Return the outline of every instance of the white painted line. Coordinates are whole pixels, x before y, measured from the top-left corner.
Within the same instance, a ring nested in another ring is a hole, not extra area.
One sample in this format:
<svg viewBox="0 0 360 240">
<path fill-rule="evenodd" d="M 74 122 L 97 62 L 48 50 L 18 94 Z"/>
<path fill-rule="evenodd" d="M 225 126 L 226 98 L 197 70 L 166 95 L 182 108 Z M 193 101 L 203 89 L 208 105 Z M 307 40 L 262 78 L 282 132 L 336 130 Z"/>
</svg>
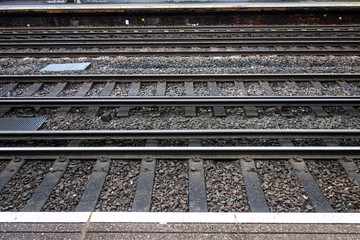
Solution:
<svg viewBox="0 0 360 240">
<path fill-rule="evenodd" d="M 87 222 L 89 218 L 90 214 L 89 212 L 0 212 L 0 223 L 21 223 L 19 222 L 26 223 L 57 223 L 61 222 L 78 223 Z"/>
<path fill-rule="evenodd" d="M 90 222 L 95 223 L 155 223 L 159 224 L 174 223 L 203 223 L 226 224 L 246 224 L 255 223 L 266 224 L 270 223 L 279 224 L 360 224 L 360 213 L 187 213 L 172 213 L 168 212 L 164 213 L 122 212 L 93 212 L 91 217 Z M 90 216 L 90 212 L 2 212 L 0 215 L 0 223 L 86 223 Z"/>
<path fill-rule="evenodd" d="M 94 212 L 91 219 L 91 222 L 109 222 L 142 223 L 221 223 L 225 224 L 230 223 L 294 223 L 301 224 L 299 223 L 308 224 L 316 223 L 331 224 L 360 224 L 360 213 L 152 213 L 130 212 L 124 212 L 120 213 L 112 212 Z"/>
<path fill-rule="evenodd" d="M 315 150 L 320 151 L 328 151 L 326 150 L 337 151 L 345 150 L 352 151 L 359 151 L 360 147 L 356 146 L 349 147 L 345 146 L 340 146 L 308 147 L 297 146 L 293 147 L 286 147 L 282 146 L 278 147 L 253 147 L 248 147 L 40 147 L 0 147 L 0 152 L 15 152 L 13 151 L 22 152 L 26 152 L 37 151 L 42 150 L 45 154 L 49 151 L 106 151 L 173 151 L 180 152 L 185 150 L 194 151 L 205 151 L 209 150 L 216 151 L 252 151 L 250 150 L 259 151 L 272 151 L 274 152 L 283 150 L 290 151 L 311 151 Z"/>
</svg>

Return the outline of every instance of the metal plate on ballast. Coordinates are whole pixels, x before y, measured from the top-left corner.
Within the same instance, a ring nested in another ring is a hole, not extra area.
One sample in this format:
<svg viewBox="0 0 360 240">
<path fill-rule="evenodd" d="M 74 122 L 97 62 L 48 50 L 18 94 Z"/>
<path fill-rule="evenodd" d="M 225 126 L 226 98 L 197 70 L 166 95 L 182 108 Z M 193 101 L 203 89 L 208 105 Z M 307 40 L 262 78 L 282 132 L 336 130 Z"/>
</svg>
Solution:
<svg viewBox="0 0 360 240">
<path fill-rule="evenodd" d="M 59 71 L 81 71 L 85 70 L 90 67 L 91 63 L 87 62 L 83 62 L 85 63 L 76 63 L 58 64 L 50 64 L 40 70 L 40 72 Z"/>
<path fill-rule="evenodd" d="M 34 118 L 0 118 L 0 131 L 35 131 L 45 122 L 46 118 L 42 117 L 36 117 Z"/>
</svg>

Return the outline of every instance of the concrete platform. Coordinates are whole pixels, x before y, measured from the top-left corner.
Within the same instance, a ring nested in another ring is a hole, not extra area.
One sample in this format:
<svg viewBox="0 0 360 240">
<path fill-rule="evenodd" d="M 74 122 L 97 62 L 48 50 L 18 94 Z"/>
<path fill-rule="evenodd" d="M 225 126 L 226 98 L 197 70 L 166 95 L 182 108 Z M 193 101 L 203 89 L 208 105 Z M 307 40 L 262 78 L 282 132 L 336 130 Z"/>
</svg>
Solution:
<svg viewBox="0 0 360 240">
<path fill-rule="evenodd" d="M 114 212 L 110 213 L 98 212 L 91 213 L 87 212 L 51 213 L 38 212 L 36 213 L 0 213 L 0 239 L 129 239 L 257 239 L 268 239 L 272 238 L 291 239 L 359 239 L 360 233 L 360 213 L 241 213 L 144 213 Z"/>
</svg>

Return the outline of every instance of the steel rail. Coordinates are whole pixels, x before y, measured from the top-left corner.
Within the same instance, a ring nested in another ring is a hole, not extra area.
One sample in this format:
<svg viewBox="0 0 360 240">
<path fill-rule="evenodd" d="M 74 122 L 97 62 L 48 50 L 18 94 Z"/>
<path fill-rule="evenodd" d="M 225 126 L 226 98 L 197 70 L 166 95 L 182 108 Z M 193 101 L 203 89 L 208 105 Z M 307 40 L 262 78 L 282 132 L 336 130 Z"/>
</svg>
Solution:
<svg viewBox="0 0 360 240">
<path fill-rule="evenodd" d="M 62 140 L 77 139 L 81 140 L 96 139 L 170 139 L 205 139 L 224 138 L 228 139 L 243 138 L 288 138 L 292 139 L 297 138 L 345 138 L 360 138 L 360 129 L 215 129 L 217 130 L 209 129 L 195 129 L 190 130 L 74 130 L 30 131 L 0 131 L 0 140 L 22 140 L 26 139 L 37 140 Z"/>
<path fill-rule="evenodd" d="M 28 107 L 32 106 L 45 107 L 60 107 L 64 106 L 79 107 L 108 107 L 131 106 L 129 107 L 142 106 L 152 107 L 159 106 L 202 106 L 206 107 L 221 106 L 288 106 L 360 106 L 360 97 L 346 96 L 347 97 L 333 96 L 252 96 L 230 97 L 189 97 L 183 96 L 185 97 L 84 97 L 80 98 L 76 97 L 61 98 L 59 97 L 51 98 L 41 97 L 37 98 L 15 97 L 4 97 L 0 98 L 0 107 Z"/>
<path fill-rule="evenodd" d="M 42 39 L 0 39 L 0 43 L 22 43 L 26 44 L 31 43 L 55 43 L 59 42 L 64 43 L 89 42 L 96 42 L 109 43 L 114 42 L 118 43 L 127 42 L 144 42 L 149 41 L 154 42 L 180 42 L 185 41 L 198 42 L 205 41 L 203 42 L 222 41 L 242 41 L 247 42 L 260 41 L 258 42 L 267 41 L 270 43 L 275 42 L 298 42 L 328 42 L 333 41 L 333 43 L 342 42 L 352 42 L 357 43 L 360 38 L 356 37 L 334 37 L 329 36 L 325 37 L 263 37 L 259 38 L 253 37 L 239 38 L 235 37 L 227 38 L 209 38 L 211 37 L 203 38 L 205 37 L 195 39 L 191 38 L 118 38 L 114 39 L 112 38 L 97 39 L 91 38 L 78 38 L 64 39 L 60 38 Z"/>
<path fill-rule="evenodd" d="M 220 56 L 249 55 L 266 55 L 270 54 L 279 55 L 335 55 L 339 56 L 350 55 L 360 55 L 360 49 L 324 50 L 283 50 L 285 49 L 277 50 L 272 49 L 266 50 L 222 50 L 192 51 L 193 50 L 179 51 L 170 49 L 165 51 L 161 50 L 157 51 L 99 51 L 90 52 L 88 51 L 72 52 L 71 51 L 57 52 L 58 51 L 50 52 L 1 52 L 0 55 L 1 58 L 22 58 L 31 56 L 35 58 L 44 57 L 90 57 L 113 56 L 123 56 L 127 57 L 140 56 Z"/>
<path fill-rule="evenodd" d="M 303 44 L 314 46 L 330 46 L 334 45 L 345 46 L 353 45 L 357 47 L 359 46 L 360 40 L 340 41 L 325 40 L 311 41 L 285 41 L 279 40 L 275 41 L 259 40 L 254 41 L 234 40 L 230 40 L 220 41 L 216 39 L 212 41 L 201 41 L 197 40 L 195 41 L 189 40 L 183 41 L 179 40 L 175 42 L 173 41 L 155 41 L 157 42 L 149 41 L 134 42 L 128 41 L 109 41 L 103 42 L 99 40 L 95 42 L 75 42 L 71 41 L 65 42 L 55 42 L 41 43 L 37 42 L 31 43 L 24 43 L 8 42 L 6 43 L 0 42 L 0 47 L 59 47 L 76 48 L 80 46 L 83 47 L 152 47 L 181 47 L 185 46 L 200 47 L 207 47 L 214 46 L 218 47 L 225 46 L 266 46 L 290 46 L 305 45 Z"/>
<path fill-rule="evenodd" d="M 228 26 L 144 26 L 138 27 L 134 26 L 128 27 L 130 26 L 122 27 L 117 26 L 111 27 L 104 27 L 102 26 L 96 27 L 46 27 L 20 28 L 22 27 L 14 28 L 0 28 L 0 31 L 66 31 L 70 30 L 85 31 L 123 30 L 159 30 L 157 29 L 166 30 L 184 30 L 211 29 L 254 29 L 281 29 L 285 30 L 292 31 L 296 30 L 301 31 L 309 29 L 317 29 L 315 30 L 323 29 L 331 30 L 338 29 L 347 29 L 349 30 L 360 29 L 360 27 L 355 25 L 300 25 L 294 26 L 284 25 L 251 26 L 247 25 L 233 26 Z"/>
<path fill-rule="evenodd" d="M 99 75 L 94 74 L 80 75 L 0 75 L 0 81 L 3 82 L 15 81 L 24 82 L 35 82 L 39 81 L 46 82 L 73 81 L 90 81 L 94 82 L 111 81 L 131 82 L 135 81 L 148 82 L 156 82 L 163 81 L 172 82 L 195 81 L 340 81 L 360 81 L 360 73 L 333 73 L 335 74 L 322 73 L 318 74 L 296 73 L 294 74 L 137 74 Z"/>
<path fill-rule="evenodd" d="M 187 159 L 195 157 L 206 159 L 237 159 L 247 157 L 258 159 L 288 159 L 298 157 L 309 159 L 338 159 L 343 157 L 360 158 L 360 147 L 0 147 L 0 159 L 7 159 L 16 156 L 23 156 L 27 159 L 45 159 L 56 158 L 60 156 L 77 159 L 93 159 L 99 156 L 120 159 L 140 159 L 148 157 L 152 157 L 158 159 Z"/>
</svg>

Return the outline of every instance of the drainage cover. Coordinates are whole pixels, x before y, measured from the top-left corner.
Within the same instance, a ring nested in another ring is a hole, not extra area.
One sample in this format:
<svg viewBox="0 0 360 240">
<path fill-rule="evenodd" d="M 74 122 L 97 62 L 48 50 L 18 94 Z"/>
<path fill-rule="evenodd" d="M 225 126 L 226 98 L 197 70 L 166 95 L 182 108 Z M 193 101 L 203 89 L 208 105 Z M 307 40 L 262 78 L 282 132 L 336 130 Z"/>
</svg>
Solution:
<svg viewBox="0 0 360 240">
<path fill-rule="evenodd" d="M 0 118 L 0 131 L 35 131 L 45 122 L 46 118 L 42 117 L 36 117 L 34 118 Z"/>
<path fill-rule="evenodd" d="M 92 63 L 86 62 L 82 63 L 77 63 L 59 64 L 50 64 L 40 70 L 40 72 L 53 71 L 82 71 L 87 69 L 91 64 Z"/>
</svg>

